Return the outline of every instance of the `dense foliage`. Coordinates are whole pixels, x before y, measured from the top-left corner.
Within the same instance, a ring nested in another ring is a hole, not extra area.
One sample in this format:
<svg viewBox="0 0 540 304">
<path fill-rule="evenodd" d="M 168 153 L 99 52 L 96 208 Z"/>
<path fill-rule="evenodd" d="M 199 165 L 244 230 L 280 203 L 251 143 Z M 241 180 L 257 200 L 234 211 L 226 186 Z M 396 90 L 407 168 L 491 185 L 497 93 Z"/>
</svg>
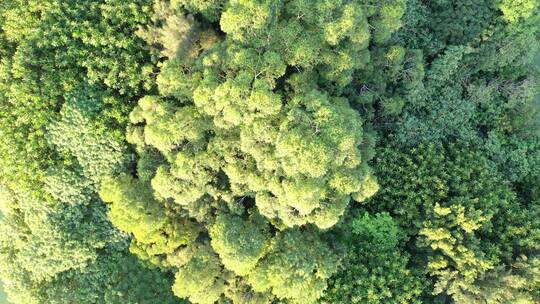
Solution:
<svg viewBox="0 0 540 304">
<path fill-rule="evenodd" d="M 67 303 L 201 303 L 304 303 L 443 303 L 470 304 L 539 303 L 540 288 L 540 70 L 532 64 L 540 46 L 540 2 L 536 0 L 140 0 L 3 0 L 0 4 L 0 276 L 10 300 L 15 304 Z"/>
</svg>

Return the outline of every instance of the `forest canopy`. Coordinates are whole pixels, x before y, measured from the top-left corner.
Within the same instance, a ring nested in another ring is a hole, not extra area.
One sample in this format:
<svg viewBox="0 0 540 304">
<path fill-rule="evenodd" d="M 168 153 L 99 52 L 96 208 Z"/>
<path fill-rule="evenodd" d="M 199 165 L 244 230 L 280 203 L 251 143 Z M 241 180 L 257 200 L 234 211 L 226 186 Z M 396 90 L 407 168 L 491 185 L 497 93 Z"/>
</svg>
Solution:
<svg viewBox="0 0 540 304">
<path fill-rule="evenodd" d="M 15 304 L 174 304 L 334 304 L 349 303 L 540 304 L 540 63 L 540 0 L 103 0 L 1 0 L 0 5 L 0 278 L 9 300 Z"/>
</svg>

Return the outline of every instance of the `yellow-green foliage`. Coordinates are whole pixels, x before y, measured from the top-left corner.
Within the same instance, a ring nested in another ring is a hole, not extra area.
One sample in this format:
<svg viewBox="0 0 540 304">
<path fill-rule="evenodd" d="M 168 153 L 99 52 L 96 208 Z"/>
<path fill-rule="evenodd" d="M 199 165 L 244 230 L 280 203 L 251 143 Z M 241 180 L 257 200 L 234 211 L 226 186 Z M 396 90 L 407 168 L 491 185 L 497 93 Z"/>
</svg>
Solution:
<svg viewBox="0 0 540 304">
<path fill-rule="evenodd" d="M 241 276 L 249 274 L 256 265 L 259 259 L 266 254 L 270 243 L 270 236 L 267 225 L 255 216 L 248 221 L 243 220 L 242 218 L 230 215 L 221 215 L 216 218 L 216 222 L 212 225 L 209 231 L 210 237 L 212 238 L 211 243 L 213 249 L 219 255 L 224 266 L 230 270 Z"/>
<path fill-rule="evenodd" d="M 313 303 L 321 297 L 327 285 L 326 280 L 337 271 L 338 258 L 326 244 L 322 243 L 321 239 L 313 231 L 293 229 L 279 234 L 276 238 L 269 253 L 259 263 L 247 279 L 255 291 L 263 292 L 270 291 L 279 299 L 287 299 L 293 303 Z"/>
<path fill-rule="evenodd" d="M 540 303 L 540 121 L 537 101 L 539 74 L 530 64 L 540 45 L 540 11 L 536 0 L 23 0 L 1 0 L 0 5 L 0 277 L 13 304 L 67 303 L 110 304 L 200 303 L 205 304 L 332 304 L 336 303 L 399 304 L 441 303 L 472 304 Z"/>
<path fill-rule="evenodd" d="M 519 21 L 520 18 L 528 18 L 532 16 L 538 8 L 539 4 L 537 0 L 505 0 L 500 3 L 500 8 L 503 13 L 505 20 L 512 23 Z"/>
</svg>

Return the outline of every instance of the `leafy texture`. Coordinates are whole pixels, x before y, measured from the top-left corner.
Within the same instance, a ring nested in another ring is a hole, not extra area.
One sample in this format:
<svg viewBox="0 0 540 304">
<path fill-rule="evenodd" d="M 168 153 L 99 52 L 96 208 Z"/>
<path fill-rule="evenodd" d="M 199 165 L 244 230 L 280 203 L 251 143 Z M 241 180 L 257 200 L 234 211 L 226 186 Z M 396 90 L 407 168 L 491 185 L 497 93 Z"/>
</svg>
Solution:
<svg viewBox="0 0 540 304">
<path fill-rule="evenodd" d="M 417 303 L 495 304 L 540 302 L 540 165 L 539 70 L 532 65 L 540 44 L 540 3 L 536 0 L 97 0 L 0 0 L 0 275 L 10 299 L 15 304 L 68 303 L 206 304 Z"/>
</svg>

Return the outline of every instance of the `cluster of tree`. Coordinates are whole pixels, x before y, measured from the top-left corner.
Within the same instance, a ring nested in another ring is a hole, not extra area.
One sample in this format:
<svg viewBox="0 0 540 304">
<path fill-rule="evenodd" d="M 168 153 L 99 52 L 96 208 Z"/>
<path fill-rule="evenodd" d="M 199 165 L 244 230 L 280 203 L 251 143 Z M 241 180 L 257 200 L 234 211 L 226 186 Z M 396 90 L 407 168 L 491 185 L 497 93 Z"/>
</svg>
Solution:
<svg viewBox="0 0 540 304">
<path fill-rule="evenodd" d="M 39 0 L 31 1 L 8 0 L 0 2 L 0 207 L 0 271 L 4 287 L 12 303 L 153 303 L 178 303 L 170 288 L 172 276 L 159 270 L 150 270 L 127 251 L 131 237 L 111 225 L 105 206 L 98 196 L 98 187 L 103 177 L 119 172 L 129 164 L 129 148 L 125 143 L 123 132 L 133 99 L 140 95 L 151 82 L 151 75 L 144 71 L 154 63 L 142 40 L 131 34 L 149 20 L 150 1 L 58 1 Z"/>
<path fill-rule="evenodd" d="M 539 0 L 195 0 L 67 0 L 4 0 L 0 5 L 0 274 L 10 300 L 16 304 L 49 303 L 263 303 L 443 303 L 470 304 L 537 303 L 540 299 L 540 125 L 538 100 L 540 72 L 531 65 L 540 45 L 540 4 Z"/>
</svg>

